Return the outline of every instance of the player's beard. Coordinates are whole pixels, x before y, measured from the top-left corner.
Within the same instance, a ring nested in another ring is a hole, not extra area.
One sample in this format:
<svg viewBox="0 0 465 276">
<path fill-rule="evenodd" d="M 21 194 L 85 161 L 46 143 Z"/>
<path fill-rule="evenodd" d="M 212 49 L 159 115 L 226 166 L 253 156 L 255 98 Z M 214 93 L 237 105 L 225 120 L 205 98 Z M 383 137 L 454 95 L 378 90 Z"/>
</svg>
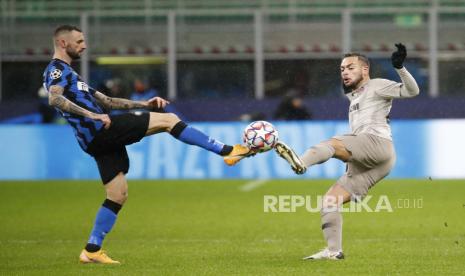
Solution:
<svg viewBox="0 0 465 276">
<path fill-rule="evenodd" d="M 66 51 L 67 55 L 73 60 L 77 60 L 79 59 L 81 55 L 80 53 L 69 48 L 67 48 Z"/>
<path fill-rule="evenodd" d="M 346 86 L 344 83 L 344 80 L 341 80 L 341 83 L 345 94 L 352 92 L 355 88 L 356 89 L 359 84 L 362 80 L 363 79 L 362 76 L 358 76 L 351 84 Z"/>
</svg>

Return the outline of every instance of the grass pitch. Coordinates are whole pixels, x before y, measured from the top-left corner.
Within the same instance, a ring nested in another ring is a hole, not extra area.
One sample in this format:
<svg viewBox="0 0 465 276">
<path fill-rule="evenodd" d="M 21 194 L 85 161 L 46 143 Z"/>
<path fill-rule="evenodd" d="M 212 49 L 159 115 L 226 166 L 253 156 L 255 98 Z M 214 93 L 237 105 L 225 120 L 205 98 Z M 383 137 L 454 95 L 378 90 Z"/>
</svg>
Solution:
<svg viewBox="0 0 465 276">
<path fill-rule="evenodd" d="M 104 192 L 99 181 L 0 182 L 0 275 L 30 274 L 51 275 L 77 274 L 166 275 L 206 274 L 211 275 L 235 274 L 252 275 L 299 275 L 322 274 L 334 275 L 375 274 L 434 274 L 439 275 L 462 274 L 465 261 L 465 185 L 463 181 L 427 180 L 385 180 L 369 192 L 374 197 L 368 204 L 373 207 L 380 196 L 387 195 L 394 212 L 362 213 L 343 213 L 344 225 L 343 242 L 346 259 L 342 261 L 301 261 L 302 257 L 314 253 L 324 246 L 318 213 L 311 213 L 302 208 L 293 213 L 267 213 L 263 211 L 263 195 L 323 195 L 333 181 L 273 180 L 247 192 L 240 190 L 248 181 L 200 181 L 130 181 L 129 199 L 124 207 L 112 232 L 108 235 L 104 245 L 110 256 L 122 262 L 120 266 L 78 265 L 78 255 L 85 244 L 97 210 L 104 199 Z"/>
</svg>

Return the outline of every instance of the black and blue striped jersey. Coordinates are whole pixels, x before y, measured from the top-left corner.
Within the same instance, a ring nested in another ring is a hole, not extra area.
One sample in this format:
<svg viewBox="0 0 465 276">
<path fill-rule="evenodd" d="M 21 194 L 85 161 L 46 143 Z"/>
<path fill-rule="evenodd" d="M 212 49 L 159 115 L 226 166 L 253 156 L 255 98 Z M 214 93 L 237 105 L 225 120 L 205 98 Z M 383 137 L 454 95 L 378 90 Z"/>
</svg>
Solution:
<svg viewBox="0 0 465 276">
<path fill-rule="evenodd" d="M 96 90 L 86 84 L 77 73 L 73 70 L 69 64 L 59 59 L 53 59 L 48 65 L 43 74 L 44 86 L 48 92 L 51 85 L 57 85 L 64 88 L 63 96 L 75 104 L 85 109 L 98 114 L 102 114 L 105 113 L 103 108 L 98 103 L 94 96 Z M 76 137 L 82 149 L 86 151 L 89 144 L 93 139 L 97 132 L 103 127 L 103 123 L 98 120 L 93 120 L 83 116 L 61 111 L 62 110 L 57 109 L 66 119 L 73 128 Z"/>
</svg>

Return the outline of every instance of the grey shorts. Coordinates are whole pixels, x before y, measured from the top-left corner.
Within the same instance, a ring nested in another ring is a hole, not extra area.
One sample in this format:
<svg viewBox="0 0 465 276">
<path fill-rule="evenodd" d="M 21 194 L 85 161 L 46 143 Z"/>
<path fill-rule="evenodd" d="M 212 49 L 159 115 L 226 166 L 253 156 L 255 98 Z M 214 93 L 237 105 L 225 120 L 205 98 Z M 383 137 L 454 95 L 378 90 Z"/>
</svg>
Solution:
<svg viewBox="0 0 465 276">
<path fill-rule="evenodd" d="M 333 139 L 340 140 L 352 155 L 351 159 L 347 163 L 347 168 L 345 174 L 338 179 L 336 183 L 344 187 L 355 198 L 364 198 L 370 188 L 389 174 L 395 163 L 396 158 L 395 151 L 392 141 L 370 134 L 363 133 L 358 135 L 350 135 L 334 136 Z"/>
</svg>

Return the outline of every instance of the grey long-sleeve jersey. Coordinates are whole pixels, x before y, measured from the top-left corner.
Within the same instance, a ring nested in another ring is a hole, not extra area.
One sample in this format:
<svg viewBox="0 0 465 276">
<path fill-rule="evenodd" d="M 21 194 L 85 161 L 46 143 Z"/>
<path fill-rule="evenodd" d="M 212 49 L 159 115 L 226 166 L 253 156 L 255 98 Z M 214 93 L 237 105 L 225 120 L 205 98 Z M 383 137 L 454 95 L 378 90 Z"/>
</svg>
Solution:
<svg viewBox="0 0 465 276">
<path fill-rule="evenodd" d="M 387 79 L 372 79 L 367 82 L 358 89 L 346 94 L 350 101 L 349 114 L 349 121 L 352 133 L 353 134 L 367 133 L 391 140 L 392 136 L 388 120 L 388 116 L 392 106 L 393 99 L 398 98 L 408 98 L 413 97 L 419 94 L 419 89 L 415 80 L 412 76 L 405 68 L 396 69 L 401 79 L 402 83 L 398 83 Z"/>
</svg>

